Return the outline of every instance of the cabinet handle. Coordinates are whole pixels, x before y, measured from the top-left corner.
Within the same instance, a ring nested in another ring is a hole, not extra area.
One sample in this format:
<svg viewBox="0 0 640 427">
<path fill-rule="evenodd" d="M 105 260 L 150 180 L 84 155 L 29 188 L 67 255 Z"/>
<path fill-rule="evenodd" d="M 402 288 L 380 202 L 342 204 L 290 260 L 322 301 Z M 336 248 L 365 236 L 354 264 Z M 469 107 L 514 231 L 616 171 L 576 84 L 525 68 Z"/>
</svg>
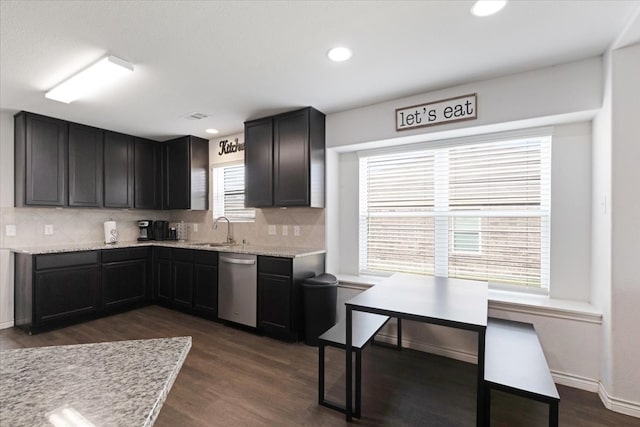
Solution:
<svg viewBox="0 0 640 427">
<path fill-rule="evenodd" d="M 220 256 L 219 259 L 221 262 L 225 262 L 233 264 L 251 265 L 255 264 L 256 260 L 237 259 Z"/>
</svg>

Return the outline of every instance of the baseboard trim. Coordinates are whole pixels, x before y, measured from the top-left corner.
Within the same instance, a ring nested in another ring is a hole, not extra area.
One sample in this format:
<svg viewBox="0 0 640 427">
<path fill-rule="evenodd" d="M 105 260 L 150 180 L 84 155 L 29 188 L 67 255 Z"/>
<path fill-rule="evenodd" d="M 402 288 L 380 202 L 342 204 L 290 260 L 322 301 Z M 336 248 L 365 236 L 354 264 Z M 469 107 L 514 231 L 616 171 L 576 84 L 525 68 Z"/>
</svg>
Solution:
<svg viewBox="0 0 640 427">
<path fill-rule="evenodd" d="M 427 343 L 404 339 L 403 338 L 402 343 L 403 348 L 407 348 L 441 356 L 468 363 L 477 364 L 477 354 L 433 345 Z M 387 344 L 394 345 L 397 343 L 397 336 L 383 333 L 378 333 L 376 336 L 376 340 Z"/>
<path fill-rule="evenodd" d="M 599 388 L 599 381 L 595 379 L 583 377 L 571 374 L 554 371 L 552 369 L 551 373 L 555 383 L 586 391 L 597 393 Z"/>
<path fill-rule="evenodd" d="M 5 322 L 1 322 L 0 325 L 0 329 L 6 329 L 14 326 L 14 321 L 7 321 Z"/>
<path fill-rule="evenodd" d="M 610 396 L 601 382 L 599 381 L 598 394 L 605 407 L 608 409 L 622 414 L 631 416 L 636 418 L 640 418 L 640 403 L 617 398 Z"/>
</svg>

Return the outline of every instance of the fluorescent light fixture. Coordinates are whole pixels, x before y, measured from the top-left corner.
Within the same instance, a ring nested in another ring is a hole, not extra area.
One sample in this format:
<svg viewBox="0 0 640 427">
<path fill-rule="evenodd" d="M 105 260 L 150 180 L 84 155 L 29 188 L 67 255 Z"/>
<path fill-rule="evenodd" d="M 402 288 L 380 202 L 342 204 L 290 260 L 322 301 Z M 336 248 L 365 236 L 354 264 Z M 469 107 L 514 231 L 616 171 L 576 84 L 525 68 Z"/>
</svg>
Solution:
<svg viewBox="0 0 640 427">
<path fill-rule="evenodd" d="M 134 71 L 133 66 L 129 63 L 121 59 L 114 56 L 107 56 L 69 78 L 56 86 L 44 95 L 46 98 L 65 103 L 70 103 L 79 98 L 89 94 Z"/>
<path fill-rule="evenodd" d="M 347 60 L 351 58 L 352 54 L 351 50 L 347 48 L 343 47 L 336 47 L 330 50 L 329 50 L 327 54 L 330 59 L 336 62 L 342 62 Z"/>
<path fill-rule="evenodd" d="M 205 132 L 211 134 L 216 134 L 220 132 L 216 129 L 212 128 L 209 128 L 205 130 Z"/>
<path fill-rule="evenodd" d="M 498 12 L 506 6 L 507 0 L 476 0 L 473 4 L 471 8 L 471 13 L 476 16 L 481 17 L 489 16 L 494 14 Z"/>
</svg>

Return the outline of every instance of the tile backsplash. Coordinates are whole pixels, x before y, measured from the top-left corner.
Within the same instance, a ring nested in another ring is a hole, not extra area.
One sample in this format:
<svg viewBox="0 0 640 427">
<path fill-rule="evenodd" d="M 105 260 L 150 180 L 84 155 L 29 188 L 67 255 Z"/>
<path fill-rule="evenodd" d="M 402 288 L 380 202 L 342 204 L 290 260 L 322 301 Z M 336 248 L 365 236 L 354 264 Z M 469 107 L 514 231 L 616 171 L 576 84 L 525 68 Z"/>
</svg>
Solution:
<svg viewBox="0 0 640 427">
<path fill-rule="evenodd" d="M 212 229 L 213 219 L 210 211 L 172 211 L 138 210 L 83 209 L 65 208 L 22 208 L 7 207 L 0 208 L 1 248 L 97 242 L 104 240 L 103 223 L 108 220 L 116 221 L 120 241 L 132 241 L 138 237 L 137 220 L 143 219 L 156 220 L 167 220 L 171 223 L 185 222 L 188 227 L 188 241 L 223 241 L 226 236 L 227 223 L 223 220 L 216 230 Z M 301 208 L 273 209 L 256 209 L 256 222 L 244 223 L 232 223 L 230 232 L 234 240 L 240 243 L 244 238 L 249 244 L 309 248 L 325 248 L 325 218 L 323 209 Z M 6 236 L 6 225 L 15 225 L 16 236 Z M 53 225 L 53 234 L 45 235 L 45 225 Z M 275 227 L 276 235 L 270 235 L 268 231 L 270 225 Z M 299 227 L 300 236 L 294 236 L 294 227 Z"/>
</svg>

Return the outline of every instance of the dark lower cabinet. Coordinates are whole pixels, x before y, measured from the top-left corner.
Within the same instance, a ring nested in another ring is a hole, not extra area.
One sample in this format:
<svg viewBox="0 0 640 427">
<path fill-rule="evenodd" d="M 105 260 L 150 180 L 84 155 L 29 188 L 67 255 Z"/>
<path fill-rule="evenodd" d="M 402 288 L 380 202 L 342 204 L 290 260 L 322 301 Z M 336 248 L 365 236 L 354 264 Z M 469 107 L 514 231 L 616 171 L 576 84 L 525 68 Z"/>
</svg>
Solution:
<svg viewBox="0 0 640 427">
<path fill-rule="evenodd" d="M 106 311 L 119 311 L 136 307 L 150 299 L 150 265 L 149 248 L 134 248 L 130 249 L 114 249 L 103 251 L 102 258 L 102 296 L 103 306 Z"/>
<path fill-rule="evenodd" d="M 218 253 L 211 251 L 194 251 L 194 273 L 193 289 L 194 291 L 193 308 L 194 314 L 211 319 L 217 319 L 218 301 Z"/>
<path fill-rule="evenodd" d="M 100 312 L 101 287 L 100 272 L 100 251 L 84 251 L 71 253 L 38 255 L 22 254 L 15 254 L 15 325 L 24 329 L 31 333 L 75 322 L 93 317 Z"/>
<path fill-rule="evenodd" d="M 154 300 L 159 304 L 210 319 L 217 319 L 218 281 L 218 253 L 213 251 L 204 251 L 176 248 L 154 248 L 154 279 L 155 283 Z"/>
<path fill-rule="evenodd" d="M 172 276 L 173 302 L 174 307 L 189 310 L 193 304 L 193 251 L 189 249 L 179 249 L 177 248 L 172 250 L 173 254 Z"/>
<path fill-rule="evenodd" d="M 265 334 L 274 338 L 290 341 L 298 341 L 303 338 L 304 322 L 304 317 L 301 285 L 305 279 L 324 272 L 325 254 L 312 255 L 292 258 L 285 258 L 262 256 L 258 257 L 258 329 Z"/>
<path fill-rule="evenodd" d="M 171 249 L 167 248 L 153 248 L 154 284 L 154 301 L 166 306 L 170 306 L 173 300 L 172 285 L 172 270 Z"/>
</svg>

